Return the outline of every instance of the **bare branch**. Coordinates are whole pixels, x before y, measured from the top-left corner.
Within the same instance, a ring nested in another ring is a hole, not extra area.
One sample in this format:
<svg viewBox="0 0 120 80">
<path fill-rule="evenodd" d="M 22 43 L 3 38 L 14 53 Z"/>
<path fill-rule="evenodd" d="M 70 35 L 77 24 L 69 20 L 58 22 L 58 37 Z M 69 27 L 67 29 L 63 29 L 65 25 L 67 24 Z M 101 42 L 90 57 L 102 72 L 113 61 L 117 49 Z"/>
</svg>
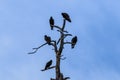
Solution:
<svg viewBox="0 0 120 80">
<path fill-rule="evenodd" d="M 36 48 L 33 48 L 34 51 L 32 52 L 27 53 L 29 54 L 33 54 L 37 52 L 39 48 L 40 48 L 46 45 L 48 43 L 45 43 Z"/>
<path fill-rule="evenodd" d="M 57 80 L 52 78 L 51 78 L 50 80 Z"/>
<path fill-rule="evenodd" d="M 67 58 L 65 57 L 59 59 L 64 60 Z"/>
<path fill-rule="evenodd" d="M 66 58 L 65 56 L 64 58 L 62 54 L 60 57 L 61 60 L 65 60 Z M 63 57 L 63 58 L 62 59 L 62 57 Z"/>
<path fill-rule="evenodd" d="M 41 71 L 44 71 L 55 68 L 57 66 L 54 66 L 50 67 L 46 69 L 42 69 Z"/>
<path fill-rule="evenodd" d="M 32 54 L 36 53 L 39 49 L 40 48 L 46 45 L 48 43 L 45 43 L 39 46 L 40 47 L 33 48 L 34 51 L 33 52 L 29 52 L 28 54 Z M 56 53 L 57 51 L 56 41 L 52 40 L 53 41 L 50 41 L 55 43 L 50 43 L 50 46 L 51 44 L 54 48 Z"/>
<path fill-rule="evenodd" d="M 56 53 L 58 52 L 57 48 L 57 44 L 55 40 L 50 41 L 55 43 L 51 44 L 53 46 Z"/>
<path fill-rule="evenodd" d="M 62 31 L 64 31 L 65 26 L 66 22 L 66 20 L 64 18 L 63 21 Z"/>
<path fill-rule="evenodd" d="M 58 45 L 61 39 L 60 37 L 57 42 L 57 46 Z"/>
<path fill-rule="evenodd" d="M 54 27 L 60 30 L 62 30 L 62 28 L 58 27 L 60 26 L 52 25 Z"/>
<path fill-rule="evenodd" d="M 57 42 L 58 45 L 60 41 L 64 39 L 64 35 L 65 34 L 61 33 L 61 36 Z"/>
<path fill-rule="evenodd" d="M 64 44 L 73 44 L 70 42 L 64 42 Z"/>
<path fill-rule="evenodd" d="M 70 79 L 70 77 L 65 77 L 64 80 Z"/>
<path fill-rule="evenodd" d="M 59 39 L 57 43 L 58 45 L 60 41 L 61 40 L 65 38 L 68 36 L 72 36 L 72 34 L 64 34 L 64 37 L 60 38 Z M 70 42 L 64 42 L 64 44 L 73 44 Z"/>
<path fill-rule="evenodd" d="M 62 39 L 61 36 L 57 42 L 58 45 L 60 41 L 60 40 L 67 37 L 68 36 L 72 36 L 72 34 L 66 34 L 60 33 L 64 35 L 64 37 Z"/>
<path fill-rule="evenodd" d="M 64 33 L 68 33 L 68 31 L 63 30 L 65 31 L 60 30 L 56 30 L 61 33 L 62 33 L 66 32 Z"/>
<path fill-rule="evenodd" d="M 64 34 L 65 38 L 67 36 L 72 36 L 72 34 Z"/>
</svg>

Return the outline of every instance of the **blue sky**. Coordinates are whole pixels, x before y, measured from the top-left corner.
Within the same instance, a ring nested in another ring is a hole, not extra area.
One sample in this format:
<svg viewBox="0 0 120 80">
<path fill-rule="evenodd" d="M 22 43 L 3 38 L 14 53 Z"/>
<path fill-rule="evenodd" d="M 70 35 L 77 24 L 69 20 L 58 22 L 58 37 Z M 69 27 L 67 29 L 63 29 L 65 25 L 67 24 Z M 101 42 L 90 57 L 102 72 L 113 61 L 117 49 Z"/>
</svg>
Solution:
<svg viewBox="0 0 120 80">
<path fill-rule="evenodd" d="M 45 66 L 45 63 L 51 59 L 55 60 L 54 54 L 51 47 L 45 46 L 39 50 L 36 54 L 32 55 L 28 55 L 27 53 L 32 50 L 33 47 L 36 47 L 45 42 L 43 38 L 45 34 L 52 36 L 55 40 L 58 35 L 55 35 L 57 31 L 51 31 L 49 27 L 48 19 L 53 16 L 57 25 L 62 25 L 62 19 L 61 12 L 68 12 L 72 20 L 72 23 L 66 23 L 66 30 L 73 34 L 73 36 L 78 35 L 78 42 L 75 49 L 71 50 L 70 46 L 68 44 L 62 53 L 68 58 L 60 63 L 63 65 L 61 67 L 62 71 L 66 76 L 70 76 L 72 80 L 120 80 L 120 62 L 119 64 L 120 58 L 120 35 L 119 37 L 120 31 L 120 9 L 119 11 L 120 5 L 120 0 L 59 0 L 4 0 L 0 0 L 0 80 L 49 80 L 50 77 L 54 77 L 54 70 L 51 70 L 44 72 L 39 71 Z M 53 66 L 55 63 L 53 61 Z"/>
</svg>

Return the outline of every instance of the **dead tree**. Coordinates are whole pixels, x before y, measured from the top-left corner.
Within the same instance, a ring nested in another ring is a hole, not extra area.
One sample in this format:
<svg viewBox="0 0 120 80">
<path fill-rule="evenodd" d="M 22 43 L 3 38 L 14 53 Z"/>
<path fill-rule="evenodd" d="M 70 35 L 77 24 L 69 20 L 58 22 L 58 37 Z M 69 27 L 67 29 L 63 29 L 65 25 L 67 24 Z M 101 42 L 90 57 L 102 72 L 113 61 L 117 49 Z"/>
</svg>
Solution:
<svg viewBox="0 0 120 80">
<path fill-rule="evenodd" d="M 47 35 L 44 36 L 45 43 L 39 46 L 40 47 L 33 48 L 33 52 L 27 53 L 29 54 L 33 54 L 37 52 L 40 48 L 46 45 L 51 46 L 55 49 L 52 50 L 54 50 L 56 58 L 56 64 L 55 66 L 51 66 L 52 62 L 52 61 L 51 59 L 48 63 L 47 61 L 45 68 L 40 71 L 44 71 L 55 68 L 56 77 L 54 78 L 49 79 L 52 80 L 66 80 L 71 78 L 69 77 L 64 77 L 64 76 L 60 69 L 60 64 L 61 60 L 63 60 L 66 58 L 64 57 L 63 59 L 62 51 L 63 53 L 64 45 L 69 44 L 70 44 L 72 49 L 75 47 L 77 40 L 77 36 L 72 37 L 71 41 L 67 42 L 65 42 L 66 37 L 71 36 L 73 35 L 71 34 L 67 31 L 65 29 L 66 22 L 67 22 L 71 23 L 71 19 L 69 15 L 66 13 L 61 13 L 61 15 L 63 18 L 63 23 L 62 27 L 55 25 L 55 23 L 53 17 L 51 16 L 49 20 L 51 30 L 57 29 L 55 30 L 59 31 L 57 32 L 60 33 L 60 36 L 58 40 L 51 39 L 51 37 Z"/>
</svg>

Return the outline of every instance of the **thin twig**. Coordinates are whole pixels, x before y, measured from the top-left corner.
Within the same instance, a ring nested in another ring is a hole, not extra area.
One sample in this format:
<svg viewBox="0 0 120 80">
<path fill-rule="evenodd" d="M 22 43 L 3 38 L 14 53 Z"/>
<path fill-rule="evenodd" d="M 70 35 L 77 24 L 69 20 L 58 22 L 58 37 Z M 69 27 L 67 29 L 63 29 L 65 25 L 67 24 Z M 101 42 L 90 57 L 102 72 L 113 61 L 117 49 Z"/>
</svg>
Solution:
<svg viewBox="0 0 120 80">
<path fill-rule="evenodd" d="M 60 30 L 56 30 L 61 33 L 62 33 L 66 32 L 64 33 L 68 33 L 68 31 L 63 30 L 65 31 Z"/>
<path fill-rule="evenodd" d="M 50 67 L 46 69 L 42 69 L 41 71 L 44 71 L 55 68 L 57 66 L 54 66 Z"/>
<path fill-rule="evenodd" d="M 72 34 L 64 34 L 65 38 L 67 36 L 72 36 Z"/>
<path fill-rule="evenodd" d="M 65 56 L 64 58 L 62 54 L 60 57 L 61 60 L 65 60 L 66 58 Z M 63 58 L 62 59 L 62 57 L 63 57 Z"/>
<path fill-rule="evenodd" d="M 70 79 L 70 77 L 65 77 L 64 80 Z"/>
<path fill-rule="evenodd" d="M 65 26 L 66 22 L 65 18 L 63 21 L 62 31 L 64 31 Z"/>
<path fill-rule="evenodd" d="M 61 32 L 61 36 L 57 42 L 57 46 L 61 40 L 64 39 L 64 33 Z"/>
<path fill-rule="evenodd" d="M 48 43 L 45 43 L 36 48 L 33 48 L 34 51 L 32 52 L 27 53 L 29 54 L 33 54 L 37 52 L 39 48 L 40 48 L 47 44 Z"/>
<path fill-rule="evenodd" d="M 73 44 L 70 42 L 64 42 L 64 44 Z"/>
<path fill-rule="evenodd" d="M 54 27 L 60 30 L 62 30 L 62 28 L 58 27 L 60 26 L 52 25 Z"/>
<path fill-rule="evenodd" d="M 59 38 L 57 42 L 57 46 L 58 45 L 60 41 L 62 38 Z"/>
<path fill-rule="evenodd" d="M 72 34 L 66 34 L 62 33 L 62 32 L 60 33 L 64 35 L 64 37 L 58 39 L 57 44 L 58 45 L 61 39 L 66 38 L 68 36 L 72 36 Z"/>
<path fill-rule="evenodd" d="M 46 45 L 48 43 L 45 43 L 41 45 L 38 47 L 32 49 L 35 51 L 32 52 L 27 53 L 29 54 L 33 54 L 37 52 L 39 48 L 40 48 Z M 50 41 L 55 43 L 54 44 L 50 43 L 50 45 L 52 45 L 55 49 L 56 52 L 57 50 L 56 41 L 52 41 L 54 40 Z"/>
<path fill-rule="evenodd" d="M 57 44 L 55 40 L 50 41 L 55 43 L 51 44 L 54 48 L 56 54 L 58 52 L 57 48 Z"/>
<path fill-rule="evenodd" d="M 65 57 L 59 59 L 64 60 L 67 58 Z"/>
</svg>

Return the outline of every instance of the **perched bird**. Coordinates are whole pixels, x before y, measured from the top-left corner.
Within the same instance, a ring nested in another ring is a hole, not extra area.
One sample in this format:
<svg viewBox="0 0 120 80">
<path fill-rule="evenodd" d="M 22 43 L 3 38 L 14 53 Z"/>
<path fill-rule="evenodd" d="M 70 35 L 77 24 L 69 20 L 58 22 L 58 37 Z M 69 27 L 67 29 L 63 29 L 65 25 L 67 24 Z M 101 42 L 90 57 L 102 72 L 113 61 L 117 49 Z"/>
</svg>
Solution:
<svg viewBox="0 0 120 80">
<path fill-rule="evenodd" d="M 77 40 L 77 36 L 76 36 L 72 38 L 71 43 L 71 48 L 74 48 L 75 44 L 76 46 Z"/>
<path fill-rule="evenodd" d="M 51 37 L 50 37 L 46 35 L 45 34 L 44 39 L 47 43 L 49 46 L 51 42 Z"/>
<path fill-rule="evenodd" d="M 45 70 L 49 68 L 52 64 L 52 60 L 51 60 L 47 62 L 45 68 Z"/>
<path fill-rule="evenodd" d="M 49 20 L 50 25 L 51 29 L 52 30 L 53 30 L 54 20 L 52 17 L 52 15 Z"/>
<path fill-rule="evenodd" d="M 61 13 L 61 14 L 65 20 L 68 20 L 66 21 L 71 22 L 71 20 L 68 14 L 66 13 Z"/>
</svg>

